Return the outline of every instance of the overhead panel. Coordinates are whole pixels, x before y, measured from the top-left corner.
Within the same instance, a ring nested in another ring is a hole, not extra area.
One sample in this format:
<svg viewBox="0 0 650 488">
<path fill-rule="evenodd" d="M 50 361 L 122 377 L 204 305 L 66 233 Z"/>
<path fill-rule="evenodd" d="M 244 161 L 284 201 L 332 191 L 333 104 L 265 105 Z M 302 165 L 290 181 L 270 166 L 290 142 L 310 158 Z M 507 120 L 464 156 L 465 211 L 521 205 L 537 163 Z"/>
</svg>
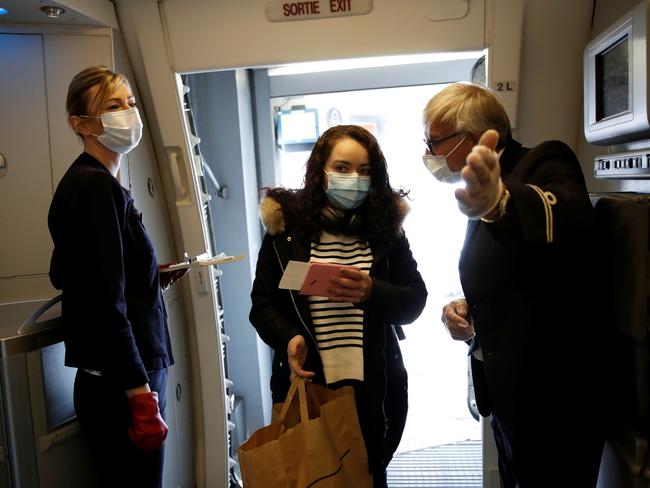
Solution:
<svg viewBox="0 0 650 488">
<path fill-rule="evenodd" d="M 48 25 L 53 26 L 72 25 L 95 26 L 105 26 L 117 29 L 118 25 L 113 4 L 110 0 L 50 0 L 46 2 L 42 0 L 2 0 L 1 7 L 7 11 L 6 15 L 0 16 L 0 26 L 21 24 L 26 25 Z"/>
<path fill-rule="evenodd" d="M 267 15 L 267 5 L 275 3 L 268 0 L 252 0 L 245 2 L 235 2 L 223 0 L 164 0 L 160 5 L 168 36 L 171 60 L 177 72 L 193 72 L 227 68 L 269 66 L 308 61 L 433 52 L 480 50 L 484 48 L 484 0 L 412 0 L 397 2 L 393 0 L 374 0 L 368 13 L 323 18 L 319 16 L 280 22 L 270 21 Z M 321 11 L 327 10 L 331 2 L 322 0 L 318 3 Z"/>
</svg>

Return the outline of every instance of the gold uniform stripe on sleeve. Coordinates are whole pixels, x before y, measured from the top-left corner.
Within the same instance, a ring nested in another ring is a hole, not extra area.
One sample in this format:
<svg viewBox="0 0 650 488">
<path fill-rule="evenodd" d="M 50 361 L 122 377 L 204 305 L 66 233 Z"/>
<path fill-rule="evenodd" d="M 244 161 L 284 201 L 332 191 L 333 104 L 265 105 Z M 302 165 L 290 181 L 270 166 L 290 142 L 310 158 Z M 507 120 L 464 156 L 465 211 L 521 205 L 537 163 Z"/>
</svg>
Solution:
<svg viewBox="0 0 650 488">
<path fill-rule="evenodd" d="M 557 198 L 552 192 L 548 191 L 544 191 L 539 187 L 535 185 L 529 184 L 527 185 L 537 192 L 541 199 L 543 203 L 545 211 L 546 225 L 546 235 L 547 243 L 553 243 L 553 215 L 552 206 L 557 203 Z"/>
</svg>

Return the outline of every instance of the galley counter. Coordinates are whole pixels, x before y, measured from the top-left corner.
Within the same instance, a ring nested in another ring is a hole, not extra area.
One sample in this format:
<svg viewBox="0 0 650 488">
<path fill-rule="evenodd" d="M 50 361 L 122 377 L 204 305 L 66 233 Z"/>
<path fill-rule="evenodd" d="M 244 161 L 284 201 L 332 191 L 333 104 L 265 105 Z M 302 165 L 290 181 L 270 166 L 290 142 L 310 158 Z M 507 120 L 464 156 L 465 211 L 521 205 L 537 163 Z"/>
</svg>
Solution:
<svg viewBox="0 0 650 488">
<path fill-rule="evenodd" d="M 40 300 L 0 304 L 0 487 L 25 488 L 92 487 L 94 483 L 88 470 L 89 462 L 73 406 L 73 388 L 76 369 L 65 367 L 60 304 L 57 298 L 50 300 Z"/>
</svg>

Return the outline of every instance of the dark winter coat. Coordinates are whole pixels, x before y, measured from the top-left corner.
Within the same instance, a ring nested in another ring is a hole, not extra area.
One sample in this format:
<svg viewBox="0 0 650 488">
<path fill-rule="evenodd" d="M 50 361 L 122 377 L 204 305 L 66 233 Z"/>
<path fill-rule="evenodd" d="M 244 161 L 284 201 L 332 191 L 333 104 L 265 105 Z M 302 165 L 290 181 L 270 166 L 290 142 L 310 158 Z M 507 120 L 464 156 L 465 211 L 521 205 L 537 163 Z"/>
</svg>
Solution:
<svg viewBox="0 0 650 488">
<path fill-rule="evenodd" d="M 381 466 L 386 467 L 399 443 L 405 422 L 408 405 L 407 396 L 407 376 L 398 342 L 396 328 L 415 320 L 424 308 L 427 292 L 404 233 L 370 243 L 374 259 L 370 271 L 373 282 L 371 297 L 367 302 L 357 305 L 364 310 L 364 382 L 361 392 L 357 387 L 357 406 L 371 464 L 376 468 Z M 323 368 L 314 337 L 314 331 L 307 299 L 296 292 L 277 288 L 283 271 L 290 260 L 310 261 L 310 241 L 294 229 L 286 228 L 281 208 L 275 200 L 268 198 L 261 205 L 262 219 L 267 230 L 258 257 L 256 275 L 251 295 L 252 301 L 250 320 L 260 336 L 274 351 L 271 387 L 274 402 L 283 402 L 290 385 L 290 372 L 287 361 L 287 343 L 296 335 L 304 335 L 309 353 L 303 369 L 316 372 L 315 382 L 324 384 Z"/>
</svg>

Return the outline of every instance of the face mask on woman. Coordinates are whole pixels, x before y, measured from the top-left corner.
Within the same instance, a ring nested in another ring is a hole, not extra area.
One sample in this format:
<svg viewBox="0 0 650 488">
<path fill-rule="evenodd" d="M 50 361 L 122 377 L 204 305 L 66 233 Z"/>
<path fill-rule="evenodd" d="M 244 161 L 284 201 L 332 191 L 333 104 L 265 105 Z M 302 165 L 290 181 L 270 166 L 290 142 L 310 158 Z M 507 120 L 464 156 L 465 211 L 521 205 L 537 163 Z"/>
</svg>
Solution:
<svg viewBox="0 0 650 488">
<path fill-rule="evenodd" d="M 107 148 L 119 154 L 126 154 L 139 144 L 142 134 L 143 124 L 140 117 L 138 109 L 135 107 L 125 110 L 102 113 L 101 117 L 103 128 L 103 133 L 96 137 L 98 141 Z"/>
<path fill-rule="evenodd" d="M 367 196 L 370 186 L 370 176 L 361 176 L 357 174 L 345 174 L 326 171 L 328 179 L 326 194 L 330 202 L 336 207 L 347 210 L 356 208 L 361 205 Z"/>
<path fill-rule="evenodd" d="M 462 143 L 467 137 L 463 137 L 446 155 L 441 155 L 425 154 L 422 158 L 424 163 L 427 168 L 437 180 L 446 183 L 458 183 L 461 179 L 461 171 L 452 171 L 448 165 L 447 159 Z"/>
</svg>

